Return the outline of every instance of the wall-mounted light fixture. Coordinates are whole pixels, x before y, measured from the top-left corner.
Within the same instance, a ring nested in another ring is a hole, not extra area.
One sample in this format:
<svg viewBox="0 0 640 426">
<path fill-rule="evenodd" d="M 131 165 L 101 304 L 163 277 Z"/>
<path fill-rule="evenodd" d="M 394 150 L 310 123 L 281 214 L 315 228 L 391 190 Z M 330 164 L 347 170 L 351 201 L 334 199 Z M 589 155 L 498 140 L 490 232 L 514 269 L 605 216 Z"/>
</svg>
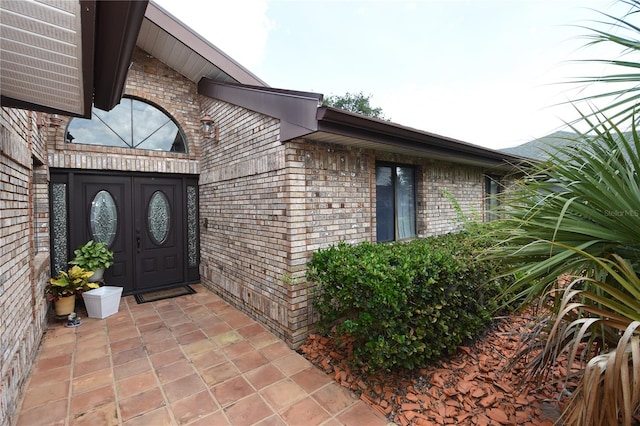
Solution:
<svg viewBox="0 0 640 426">
<path fill-rule="evenodd" d="M 213 138 L 216 143 L 219 142 L 219 128 L 214 121 L 210 115 L 206 114 L 201 119 L 203 136 L 206 138 L 211 138 L 213 135 Z"/>
<path fill-rule="evenodd" d="M 49 118 L 49 126 L 52 127 L 60 127 L 61 125 L 62 119 L 56 114 L 52 114 Z"/>
</svg>

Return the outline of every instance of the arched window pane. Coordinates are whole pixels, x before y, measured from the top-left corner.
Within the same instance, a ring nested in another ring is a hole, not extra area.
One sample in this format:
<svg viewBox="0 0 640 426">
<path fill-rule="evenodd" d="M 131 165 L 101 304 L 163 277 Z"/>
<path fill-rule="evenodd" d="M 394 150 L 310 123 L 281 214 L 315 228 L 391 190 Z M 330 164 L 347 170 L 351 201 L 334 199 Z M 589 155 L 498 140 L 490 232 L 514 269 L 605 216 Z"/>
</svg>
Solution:
<svg viewBox="0 0 640 426">
<path fill-rule="evenodd" d="M 107 112 L 94 107 L 91 120 L 75 118 L 70 122 L 65 135 L 65 140 L 70 143 L 111 146 L 187 153 L 187 145 L 179 126 L 165 112 L 150 104 L 133 98 L 125 98 L 112 110 Z"/>
</svg>

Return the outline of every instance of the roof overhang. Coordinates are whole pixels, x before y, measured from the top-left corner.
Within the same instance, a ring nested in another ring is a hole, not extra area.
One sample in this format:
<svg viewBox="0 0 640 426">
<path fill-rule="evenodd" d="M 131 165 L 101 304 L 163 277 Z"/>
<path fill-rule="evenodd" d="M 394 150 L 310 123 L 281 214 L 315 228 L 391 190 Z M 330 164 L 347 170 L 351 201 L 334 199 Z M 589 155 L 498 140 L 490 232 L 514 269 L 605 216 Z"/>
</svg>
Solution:
<svg viewBox="0 0 640 426">
<path fill-rule="evenodd" d="M 528 164 L 531 160 L 497 151 L 443 136 L 327 106 L 321 106 L 323 98 L 321 94 L 216 82 L 205 78 L 198 85 L 198 93 L 230 103 L 281 120 L 280 137 L 282 142 L 301 137 L 315 141 L 395 153 L 413 157 L 418 157 L 476 166 L 488 169 L 510 171 L 519 166 Z"/>
<path fill-rule="evenodd" d="M 531 160 L 487 148 L 451 138 L 386 121 L 373 118 L 327 106 L 322 106 L 317 109 L 317 131 L 312 134 L 306 136 L 307 139 L 368 149 L 380 150 L 409 156 L 427 158 L 433 160 L 450 162 L 481 167 L 496 170 L 508 171 L 520 166 L 528 165 Z"/>
<path fill-rule="evenodd" d="M 179 20 L 168 12 L 153 2 L 149 2 L 139 35 L 137 45 L 142 49 L 195 83 L 199 82 L 203 77 L 222 82 L 237 83 L 260 86 L 267 86 L 267 84 Z"/>
<path fill-rule="evenodd" d="M 35 2 L 16 0 L 3 0 L 0 4 L 0 93 L 2 106 L 89 118 L 93 104 L 104 110 L 111 110 L 120 100 L 132 55 L 148 1 L 106 1 L 86 0 L 74 1 L 42 0 Z"/>
</svg>

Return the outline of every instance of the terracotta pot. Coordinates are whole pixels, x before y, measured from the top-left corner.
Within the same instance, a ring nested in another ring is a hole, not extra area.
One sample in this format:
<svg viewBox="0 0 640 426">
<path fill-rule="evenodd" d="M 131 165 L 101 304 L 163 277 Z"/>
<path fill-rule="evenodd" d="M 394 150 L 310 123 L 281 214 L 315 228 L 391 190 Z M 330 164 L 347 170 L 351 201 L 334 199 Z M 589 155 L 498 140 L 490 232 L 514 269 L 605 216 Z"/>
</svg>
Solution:
<svg viewBox="0 0 640 426">
<path fill-rule="evenodd" d="M 67 315 L 75 311 L 75 305 L 76 295 L 70 295 L 72 296 L 62 297 L 54 301 L 54 307 L 56 315 L 59 316 Z"/>
<path fill-rule="evenodd" d="M 103 278 L 104 270 L 103 268 L 97 268 L 94 272 L 92 276 L 87 280 L 90 282 L 95 282 L 100 280 Z"/>
</svg>

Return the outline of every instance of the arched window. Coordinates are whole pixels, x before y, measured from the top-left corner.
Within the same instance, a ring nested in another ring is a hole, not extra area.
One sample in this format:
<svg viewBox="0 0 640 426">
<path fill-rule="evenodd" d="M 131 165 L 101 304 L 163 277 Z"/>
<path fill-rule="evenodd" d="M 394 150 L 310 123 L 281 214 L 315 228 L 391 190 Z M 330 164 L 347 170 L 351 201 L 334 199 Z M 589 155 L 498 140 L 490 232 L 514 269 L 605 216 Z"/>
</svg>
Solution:
<svg viewBox="0 0 640 426">
<path fill-rule="evenodd" d="M 69 143 L 97 145 L 185 153 L 187 152 L 186 140 L 180 127 L 170 115 L 156 106 L 142 100 L 131 98 L 123 98 L 115 108 L 107 112 L 94 107 L 92 111 L 92 119 L 75 118 L 70 121 L 65 134 L 65 141 Z"/>
</svg>

